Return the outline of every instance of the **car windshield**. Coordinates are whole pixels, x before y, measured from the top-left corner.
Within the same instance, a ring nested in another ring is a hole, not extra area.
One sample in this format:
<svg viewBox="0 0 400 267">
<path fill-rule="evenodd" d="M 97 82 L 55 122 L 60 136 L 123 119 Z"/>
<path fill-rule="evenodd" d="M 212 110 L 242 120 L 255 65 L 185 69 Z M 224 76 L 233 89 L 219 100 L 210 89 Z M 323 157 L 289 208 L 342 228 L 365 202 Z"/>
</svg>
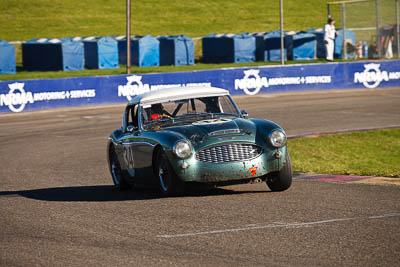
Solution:
<svg viewBox="0 0 400 267">
<path fill-rule="evenodd" d="M 226 95 L 222 96 L 217 96 L 185 99 L 148 105 L 143 105 L 142 118 L 144 129 L 159 127 L 165 127 L 174 124 L 185 124 L 212 118 L 215 118 L 223 116 L 238 117 L 239 114 L 230 97 Z"/>
</svg>

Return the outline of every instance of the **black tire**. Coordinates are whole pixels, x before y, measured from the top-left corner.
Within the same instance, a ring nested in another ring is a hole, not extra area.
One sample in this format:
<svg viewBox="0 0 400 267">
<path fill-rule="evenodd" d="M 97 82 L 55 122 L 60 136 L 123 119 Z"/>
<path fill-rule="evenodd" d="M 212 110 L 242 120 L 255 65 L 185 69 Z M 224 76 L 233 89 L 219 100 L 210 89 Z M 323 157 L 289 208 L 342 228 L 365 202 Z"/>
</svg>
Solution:
<svg viewBox="0 0 400 267">
<path fill-rule="evenodd" d="M 177 178 L 172 167 L 169 162 L 167 157 L 164 152 L 160 150 L 157 155 L 155 174 L 158 181 L 159 188 L 161 192 L 164 196 L 173 196 L 184 192 L 184 183 Z"/>
<path fill-rule="evenodd" d="M 266 182 L 271 191 L 275 192 L 284 191 L 288 189 L 291 185 L 292 181 L 292 168 L 291 159 L 289 153 L 290 152 L 287 152 L 286 163 L 280 171 L 276 172 L 274 172 L 268 175 Z"/>
<path fill-rule="evenodd" d="M 110 165 L 110 170 L 112 178 L 114 183 L 114 187 L 118 190 L 125 190 L 130 189 L 130 186 L 125 179 L 123 175 L 123 173 L 114 147 L 110 147 L 109 157 Z"/>
</svg>

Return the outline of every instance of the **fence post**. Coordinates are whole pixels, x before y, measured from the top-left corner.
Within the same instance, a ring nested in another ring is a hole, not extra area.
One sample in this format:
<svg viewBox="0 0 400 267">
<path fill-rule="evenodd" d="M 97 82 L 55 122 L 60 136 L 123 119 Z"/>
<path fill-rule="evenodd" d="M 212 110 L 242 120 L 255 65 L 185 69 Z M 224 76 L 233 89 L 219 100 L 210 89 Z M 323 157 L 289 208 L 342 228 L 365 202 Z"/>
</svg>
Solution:
<svg viewBox="0 0 400 267">
<path fill-rule="evenodd" d="M 380 59 L 382 57 L 381 54 L 381 45 L 380 34 L 379 23 L 380 19 L 379 14 L 379 0 L 375 0 L 376 8 L 376 26 L 377 38 L 377 42 L 378 58 Z"/>
<path fill-rule="evenodd" d="M 127 50 L 127 74 L 130 74 L 131 72 L 131 1 L 129 0 L 127 0 L 126 5 L 126 26 Z"/>
<path fill-rule="evenodd" d="M 331 17 L 330 10 L 330 5 L 331 4 L 327 3 L 327 8 L 328 18 Z"/>
<path fill-rule="evenodd" d="M 400 29 L 399 20 L 399 0 L 396 0 L 396 29 L 397 27 L 396 31 L 397 47 L 397 57 L 400 58 L 400 40 L 399 36 L 400 32 L 399 34 Z"/>
<path fill-rule="evenodd" d="M 343 59 L 347 59 L 347 55 L 346 40 L 346 27 L 345 18 L 346 20 L 345 11 L 345 3 L 342 3 L 341 5 L 342 21 L 343 39 L 342 46 L 343 50 Z"/>
<path fill-rule="evenodd" d="M 280 33 L 281 51 L 281 64 L 284 65 L 284 41 L 283 24 L 283 0 L 280 0 Z"/>
</svg>

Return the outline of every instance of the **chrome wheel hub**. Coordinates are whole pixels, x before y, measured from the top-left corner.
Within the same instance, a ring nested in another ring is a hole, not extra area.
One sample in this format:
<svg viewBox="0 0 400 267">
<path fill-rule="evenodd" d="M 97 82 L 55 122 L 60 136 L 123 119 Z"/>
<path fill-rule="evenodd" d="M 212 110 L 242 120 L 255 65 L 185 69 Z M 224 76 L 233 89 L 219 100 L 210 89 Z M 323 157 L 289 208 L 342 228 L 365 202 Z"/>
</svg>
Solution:
<svg viewBox="0 0 400 267">
<path fill-rule="evenodd" d="M 164 192 L 168 191 L 168 186 L 166 186 L 165 181 L 165 175 L 164 170 L 161 166 L 159 169 L 159 179 L 161 187 Z"/>
<path fill-rule="evenodd" d="M 119 178 L 117 173 L 118 171 L 118 169 L 115 163 L 115 162 L 114 160 L 111 166 L 112 177 L 114 181 L 115 184 L 119 184 Z"/>
</svg>

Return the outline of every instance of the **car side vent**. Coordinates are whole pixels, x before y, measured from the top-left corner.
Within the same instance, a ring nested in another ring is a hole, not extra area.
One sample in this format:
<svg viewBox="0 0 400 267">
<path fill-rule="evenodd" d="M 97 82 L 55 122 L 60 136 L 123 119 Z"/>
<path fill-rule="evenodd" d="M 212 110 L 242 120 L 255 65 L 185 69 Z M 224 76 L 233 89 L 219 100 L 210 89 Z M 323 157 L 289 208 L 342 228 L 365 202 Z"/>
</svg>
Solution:
<svg viewBox="0 0 400 267">
<path fill-rule="evenodd" d="M 259 156 L 262 152 L 262 148 L 254 144 L 240 143 L 231 143 L 205 148 L 197 152 L 195 156 L 196 160 L 203 162 L 212 163 L 225 163 L 243 161 L 250 160 L 255 158 Z"/>
</svg>

